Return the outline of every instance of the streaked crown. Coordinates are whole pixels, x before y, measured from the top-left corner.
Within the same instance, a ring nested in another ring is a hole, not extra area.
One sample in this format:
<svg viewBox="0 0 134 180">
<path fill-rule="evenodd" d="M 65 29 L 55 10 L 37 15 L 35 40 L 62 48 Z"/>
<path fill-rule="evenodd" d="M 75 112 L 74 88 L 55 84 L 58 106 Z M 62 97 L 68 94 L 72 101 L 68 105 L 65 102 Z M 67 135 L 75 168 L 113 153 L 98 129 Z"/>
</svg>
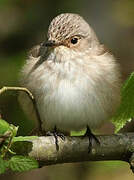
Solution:
<svg viewBox="0 0 134 180">
<path fill-rule="evenodd" d="M 64 13 L 59 15 L 52 20 L 48 29 L 48 39 L 51 39 L 57 42 L 59 42 L 64 41 L 64 40 L 73 36 L 78 35 L 85 37 L 87 37 L 90 33 L 91 29 L 86 21 L 80 16 L 78 14 Z"/>
</svg>

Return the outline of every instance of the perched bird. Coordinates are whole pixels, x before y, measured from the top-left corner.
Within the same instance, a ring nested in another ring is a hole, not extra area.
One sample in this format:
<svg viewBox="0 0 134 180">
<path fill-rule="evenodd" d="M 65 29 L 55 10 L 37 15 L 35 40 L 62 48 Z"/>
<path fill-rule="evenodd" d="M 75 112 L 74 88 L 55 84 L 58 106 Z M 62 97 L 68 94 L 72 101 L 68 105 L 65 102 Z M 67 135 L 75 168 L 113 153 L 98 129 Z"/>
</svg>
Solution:
<svg viewBox="0 0 134 180">
<path fill-rule="evenodd" d="M 92 136 L 90 129 L 95 129 L 101 125 L 104 122 L 108 120 L 112 117 L 120 103 L 120 73 L 119 66 L 114 57 L 98 40 L 94 31 L 84 19 L 77 14 L 67 13 L 63 13 L 54 18 L 49 25 L 47 36 L 47 41 L 46 41 L 32 49 L 28 58 L 21 72 L 21 85 L 29 89 L 33 94 L 35 98 L 38 111 L 40 116 L 42 129 L 46 132 L 57 132 L 65 133 L 73 130 L 78 131 L 87 128 L 88 133 Z M 34 111 L 31 103 L 24 93 L 20 93 L 20 100 L 24 110 L 31 116 L 29 117 L 36 119 L 36 115 Z"/>
</svg>

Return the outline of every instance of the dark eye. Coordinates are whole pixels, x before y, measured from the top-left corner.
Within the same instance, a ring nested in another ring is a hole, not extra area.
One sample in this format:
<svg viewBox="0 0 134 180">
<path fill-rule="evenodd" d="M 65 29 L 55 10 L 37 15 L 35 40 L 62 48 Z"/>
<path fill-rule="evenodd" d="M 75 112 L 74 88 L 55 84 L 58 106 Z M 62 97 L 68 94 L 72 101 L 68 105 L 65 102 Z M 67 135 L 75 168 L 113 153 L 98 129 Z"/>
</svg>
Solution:
<svg viewBox="0 0 134 180">
<path fill-rule="evenodd" d="M 74 37 L 76 38 L 72 38 L 71 41 L 72 44 L 76 44 L 78 42 L 78 38 Z"/>
</svg>

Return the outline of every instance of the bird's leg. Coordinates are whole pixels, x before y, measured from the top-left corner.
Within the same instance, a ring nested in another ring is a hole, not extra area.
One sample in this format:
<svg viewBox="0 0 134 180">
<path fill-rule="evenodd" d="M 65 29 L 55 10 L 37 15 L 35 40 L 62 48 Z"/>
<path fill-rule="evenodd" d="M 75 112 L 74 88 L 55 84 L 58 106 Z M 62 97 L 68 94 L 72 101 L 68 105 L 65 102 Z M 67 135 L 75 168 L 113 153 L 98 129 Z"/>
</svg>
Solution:
<svg viewBox="0 0 134 180">
<path fill-rule="evenodd" d="M 96 143 L 99 144 L 100 144 L 99 140 L 97 138 L 91 131 L 88 125 L 87 124 L 87 129 L 85 135 L 84 133 L 84 137 L 88 137 L 89 139 L 88 153 L 90 153 L 91 149 L 93 145 L 93 143 L 94 139 Z"/>
<path fill-rule="evenodd" d="M 57 129 L 55 125 L 54 130 L 53 132 L 48 131 L 46 134 L 48 136 L 54 136 L 55 140 L 56 150 L 58 151 L 59 150 L 58 137 L 60 137 L 64 142 L 65 138 L 65 135 L 63 133 L 57 132 Z"/>
</svg>

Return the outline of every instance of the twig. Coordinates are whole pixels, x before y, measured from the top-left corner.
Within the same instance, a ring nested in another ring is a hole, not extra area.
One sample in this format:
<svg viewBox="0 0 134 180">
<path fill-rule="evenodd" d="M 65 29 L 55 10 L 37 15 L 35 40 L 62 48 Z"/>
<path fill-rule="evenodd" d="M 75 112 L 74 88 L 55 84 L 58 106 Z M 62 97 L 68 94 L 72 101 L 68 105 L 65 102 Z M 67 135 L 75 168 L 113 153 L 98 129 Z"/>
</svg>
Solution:
<svg viewBox="0 0 134 180">
<path fill-rule="evenodd" d="M 40 132 L 42 132 L 41 123 L 42 125 L 41 120 L 38 109 L 36 103 L 35 99 L 31 92 L 26 88 L 22 87 L 8 87 L 6 86 L 0 89 L 0 95 L 5 92 L 8 91 L 22 91 L 26 93 L 32 101 L 34 108 L 35 109 L 38 122 L 38 127 Z"/>
<path fill-rule="evenodd" d="M 0 89 L 0 95 L 6 91 L 22 91 L 26 93 L 27 93 L 31 100 L 35 99 L 34 98 L 34 97 L 30 91 L 26 88 L 22 87 L 8 87 L 6 86 Z"/>
<path fill-rule="evenodd" d="M 92 161 L 114 160 L 119 160 L 131 163 L 131 168 L 133 165 L 133 159 L 132 157 L 130 161 L 130 158 L 134 151 L 134 133 L 123 133 L 125 134 L 121 134 L 105 135 L 97 136 L 97 139 L 99 139 L 100 145 L 99 145 L 94 142 L 90 152 L 88 154 L 88 147 L 89 143 L 87 137 L 71 137 L 67 136 L 65 140 L 66 141 L 64 141 L 59 138 L 59 151 L 56 150 L 55 141 L 53 136 L 47 137 L 39 137 L 33 140 L 29 140 L 29 142 L 16 142 L 13 146 L 13 151 L 17 152 L 17 154 L 24 154 L 33 157 L 39 161 L 41 167 L 45 165 L 51 165 L 61 163 L 71 163 L 75 162 Z M 24 147 L 22 152 L 22 148 L 17 148 L 18 146 L 20 147 Z M 31 146 L 30 144 L 31 141 Z"/>
</svg>

